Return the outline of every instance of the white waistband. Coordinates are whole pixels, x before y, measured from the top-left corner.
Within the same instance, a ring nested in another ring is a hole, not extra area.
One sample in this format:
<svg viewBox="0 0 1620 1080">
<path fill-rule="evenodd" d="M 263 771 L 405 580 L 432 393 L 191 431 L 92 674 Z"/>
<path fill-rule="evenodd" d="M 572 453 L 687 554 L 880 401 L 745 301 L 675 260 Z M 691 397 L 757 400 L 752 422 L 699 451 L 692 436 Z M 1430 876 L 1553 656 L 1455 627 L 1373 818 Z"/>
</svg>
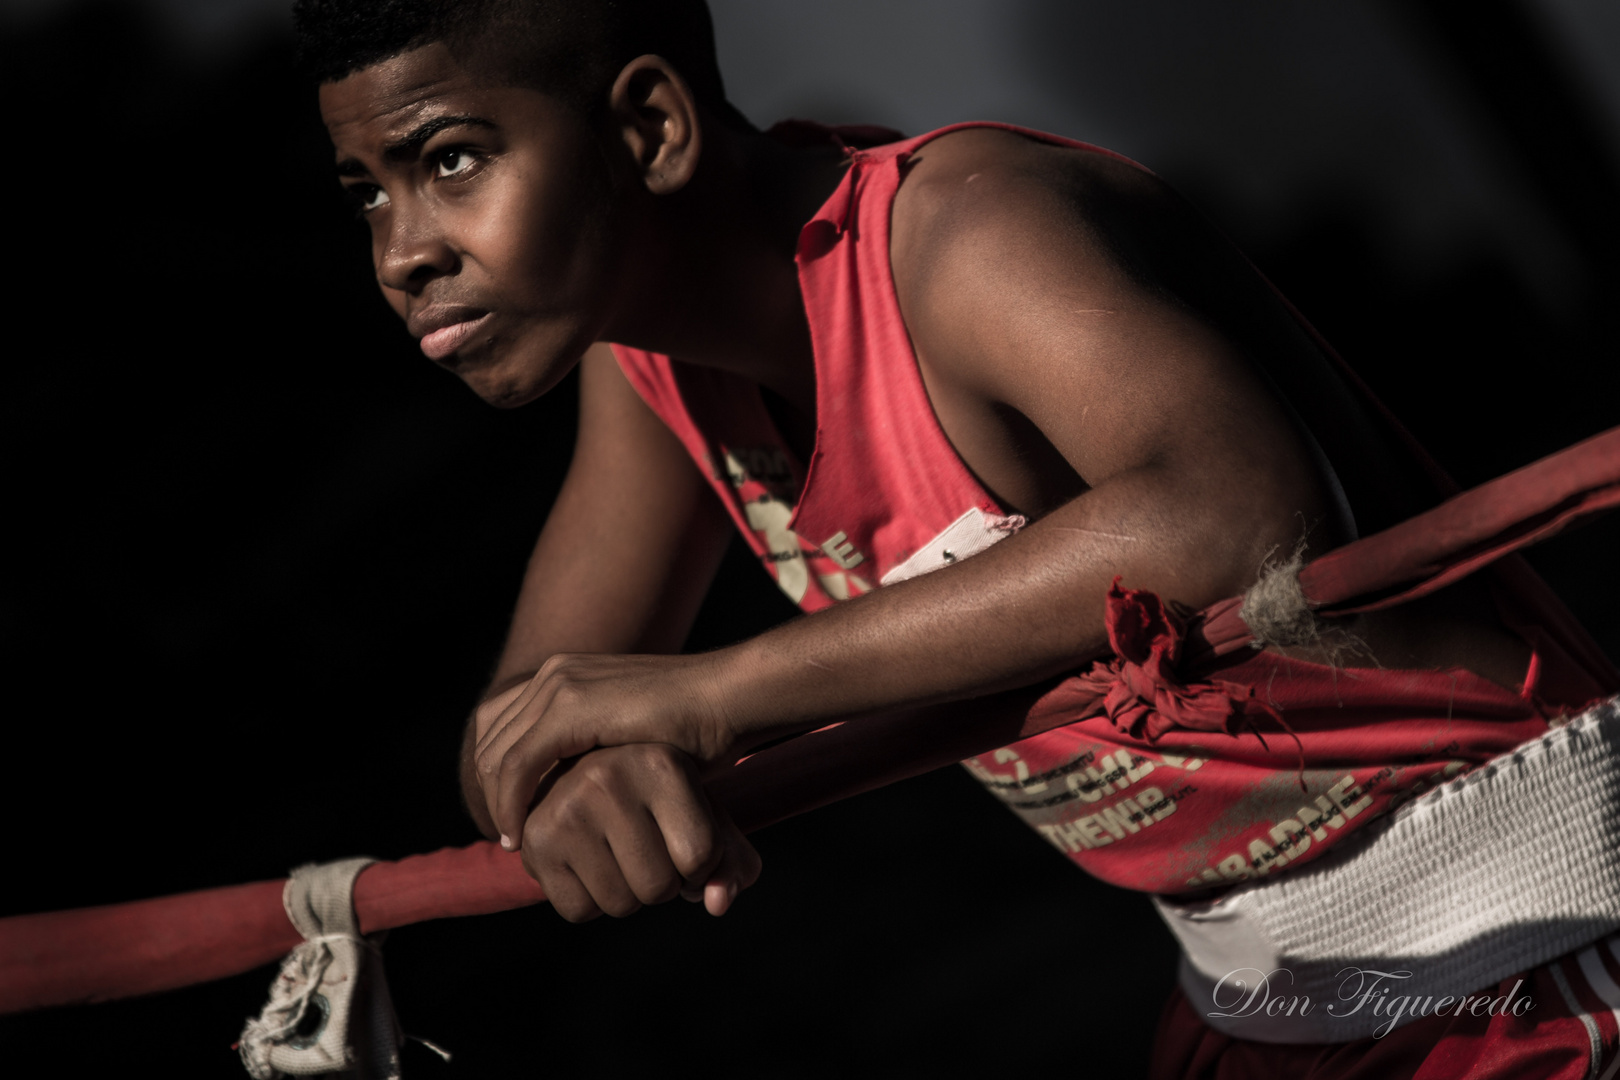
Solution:
<svg viewBox="0 0 1620 1080">
<path fill-rule="evenodd" d="M 1275 880 L 1236 887 L 1214 901 L 1186 903 L 1155 897 L 1156 907 L 1184 948 L 1179 981 L 1195 1010 L 1220 1032 L 1271 1043 L 1341 1042 L 1377 1035 L 1414 1018 L 1412 1000 L 1462 998 L 1620 929 L 1620 698 L 1615 698 L 1403 806 L 1346 848 Z"/>
</svg>

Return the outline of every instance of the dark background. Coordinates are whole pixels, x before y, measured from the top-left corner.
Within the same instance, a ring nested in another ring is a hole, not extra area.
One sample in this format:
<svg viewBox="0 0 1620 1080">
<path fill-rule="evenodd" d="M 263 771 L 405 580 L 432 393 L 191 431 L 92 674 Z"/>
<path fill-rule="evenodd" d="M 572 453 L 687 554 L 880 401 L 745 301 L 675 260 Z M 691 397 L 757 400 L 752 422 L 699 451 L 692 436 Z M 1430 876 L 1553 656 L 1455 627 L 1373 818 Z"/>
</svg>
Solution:
<svg viewBox="0 0 1620 1080">
<path fill-rule="evenodd" d="M 374 292 L 362 232 L 340 203 L 312 89 L 292 73 L 281 4 L 255 0 L 7 1 L 0 9 L 9 126 L 4 404 L 6 553 L 3 597 L 5 914 L 100 903 L 283 875 L 293 864 L 366 852 L 386 859 L 472 839 L 451 776 L 459 728 L 493 661 L 525 556 L 564 471 L 572 440 L 572 385 L 523 411 L 494 412 L 424 360 Z M 714 0 L 721 57 L 735 101 L 758 123 L 793 114 L 890 123 L 912 132 L 970 117 L 1013 120 L 1117 147 L 1158 170 L 1223 223 L 1464 484 L 1478 482 L 1619 422 L 1620 11 L 1605 0 L 1349 0 L 1331 5 L 1093 0 Z M 1143 898 L 1102 888 L 1069 866 L 955 769 L 772 828 L 758 837 L 766 875 L 723 921 L 682 904 L 574 928 L 544 909 L 397 930 L 386 949 L 402 1023 L 456 1052 L 452 1067 L 411 1046 L 411 1076 L 629 1075 L 816 1076 L 859 1066 L 918 1076 L 993 1070 L 1140 1073 L 1175 950 Z M 180 1076 L 243 1076 L 228 1046 L 267 992 L 269 968 L 204 988 L 0 1021 L 0 1059 L 71 1077 L 144 1064 Z M 1620 654 L 1620 528 L 1611 520 L 1546 545 L 1534 560 L 1614 655 Z M 692 646 L 733 641 L 789 613 L 762 573 L 734 551 Z"/>
</svg>

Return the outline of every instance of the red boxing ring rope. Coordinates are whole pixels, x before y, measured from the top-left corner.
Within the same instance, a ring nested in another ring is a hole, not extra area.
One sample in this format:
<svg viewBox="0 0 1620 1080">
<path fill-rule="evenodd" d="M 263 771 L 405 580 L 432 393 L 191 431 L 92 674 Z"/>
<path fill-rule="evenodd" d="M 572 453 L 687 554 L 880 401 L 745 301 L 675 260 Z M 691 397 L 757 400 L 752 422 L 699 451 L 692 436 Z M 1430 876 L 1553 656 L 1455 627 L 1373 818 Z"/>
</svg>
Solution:
<svg viewBox="0 0 1620 1080">
<path fill-rule="evenodd" d="M 0 1013 L 137 996 L 231 976 L 273 962 L 303 940 L 282 909 L 282 879 L 110 905 L 0 919 Z M 1454 497 L 1403 524 L 1337 549 L 1306 565 L 1298 578 L 1309 603 L 1323 616 L 1375 610 L 1428 594 L 1510 553 L 1620 504 L 1620 427 Z M 1071 680 L 1056 680 L 1014 694 L 917 711 L 900 711 L 817 732 L 760 752 L 708 783 L 708 792 L 746 832 L 1073 721 L 1094 698 Z M 361 930 L 369 933 L 436 918 L 493 913 L 534 904 L 545 898 L 515 855 L 485 842 L 371 865 L 356 880 L 354 899 Z M 1251 641 L 1233 599 L 1208 608 L 1200 632 L 1217 653 L 1226 653 Z"/>
</svg>

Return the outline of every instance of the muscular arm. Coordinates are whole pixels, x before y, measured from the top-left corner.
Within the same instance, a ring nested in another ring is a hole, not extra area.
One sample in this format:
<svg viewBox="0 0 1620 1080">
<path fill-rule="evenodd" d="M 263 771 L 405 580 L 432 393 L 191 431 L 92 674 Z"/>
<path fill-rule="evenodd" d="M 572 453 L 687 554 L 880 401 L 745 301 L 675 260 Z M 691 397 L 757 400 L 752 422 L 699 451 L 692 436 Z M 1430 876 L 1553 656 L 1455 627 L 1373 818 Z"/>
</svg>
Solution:
<svg viewBox="0 0 1620 1080">
<path fill-rule="evenodd" d="M 1031 682 L 1074 666 L 1107 650 L 1102 598 L 1114 576 L 1199 608 L 1251 585 L 1268 550 L 1291 547 L 1309 527 L 1321 548 L 1340 543 L 1347 527 L 1305 437 L 1241 350 L 1157 284 L 1147 254 L 1131 248 L 1132 216 L 1151 217 L 1168 194 L 1157 181 L 1124 164 L 1085 159 L 997 132 L 974 144 L 925 148 L 896 201 L 893 261 L 899 298 L 934 406 L 959 453 L 999 498 L 1037 519 L 1019 535 L 956 567 L 887 589 L 744 644 L 729 657 L 727 731 L 803 724 L 906 702 L 963 698 Z"/>
<path fill-rule="evenodd" d="M 490 701 L 527 682 L 548 658 L 559 653 L 674 653 L 683 643 L 724 551 L 731 528 L 725 514 L 677 440 L 645 405 L 620 371 L 610 349 L 600 344 L 588 352 L 581 365 L 579 434 L 569 472 L 530 559 L 505 645 L 485 700 Z M 496 836 L 473 766 L 473 747 L 492 714 L 483 708 L 468 720 L 459 770 L 466 804 L 482 832 Z"/>
<path fill-rule="evenodd" d="M 892 255 L 900 300 L 935 408 L 957 451 L 998 497 L 1036 519 L 1024 532 L 959 565 L 838 605 L 676 670 L 596 658 L 558 658 L 531 698 L 510 708 L 477 751 L 498 821 L 515 829 L 549 763 L 603 745 L 660 739 L 714 763 L 775 736 L 874 710 L 984 695 L 1062 672 L 1106 651 L 1103 596 L 1113 577 L 1199 607 L 1250 585 L 1270 548 L 1290 545 L 1310 526 L 1323 547 L 1337 542 L 1345 526 L 1308 441 L 1238 347 L 1163 288 L 1130 245 L 1132 215 L 1151 216 L 1162 191 L 1152 179 L 1037 146 L 940 141 L 920 154 L 896 201 Z"/>
</svg>

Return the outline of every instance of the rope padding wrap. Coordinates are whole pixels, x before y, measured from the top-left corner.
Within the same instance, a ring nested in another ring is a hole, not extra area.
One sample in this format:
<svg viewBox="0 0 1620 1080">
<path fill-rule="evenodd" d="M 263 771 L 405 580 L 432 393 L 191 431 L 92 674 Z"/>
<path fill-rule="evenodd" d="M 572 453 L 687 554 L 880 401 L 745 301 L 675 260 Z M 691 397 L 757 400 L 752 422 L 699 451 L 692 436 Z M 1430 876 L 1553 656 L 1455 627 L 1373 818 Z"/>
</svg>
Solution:
<svg viewBox="0 0 1620 1080">
<path fill-rule="evenodd" d="M 1239 884 L 1212 900 L 1152 899 L 1155 906 L 1183 948 L 1179 982 L 1208 1025 L 1230 1037 L 1269 1043 L 1331 1043 L 1373 1037 L 1423 1015 L 1362 1008 L 1360 973 L 1387 973 L 1410 1002 L 1462 998 L 1620 930 L 1620 697 L 1615 697 L 1469 772 L 1421 794 L 1321 860 L 1272 880 Z M 1311 1002 L 1302 1013 L 1273 1011 L 1259 993 L 1269 994 Z"/>
<path fill-rule="evenodd" d="M 283 904 L 289 919 L 305 939 L 283 962 L 262 1014 L 247 1021 L 238 1048 L 248 1073 L 257 1080 L 280 1080 L 284 1077 L 347 1073 L 363 1080 L 399 1080 L 399 1049 L 403 1040 L 391 1001 L 377 943 L 360 935 L 353 903 L 354 883 L 360 872 L 376 860 L 356 858 L 324 864 L 310 864 L 294 870 L 283 891 Z"/>
</svg>

